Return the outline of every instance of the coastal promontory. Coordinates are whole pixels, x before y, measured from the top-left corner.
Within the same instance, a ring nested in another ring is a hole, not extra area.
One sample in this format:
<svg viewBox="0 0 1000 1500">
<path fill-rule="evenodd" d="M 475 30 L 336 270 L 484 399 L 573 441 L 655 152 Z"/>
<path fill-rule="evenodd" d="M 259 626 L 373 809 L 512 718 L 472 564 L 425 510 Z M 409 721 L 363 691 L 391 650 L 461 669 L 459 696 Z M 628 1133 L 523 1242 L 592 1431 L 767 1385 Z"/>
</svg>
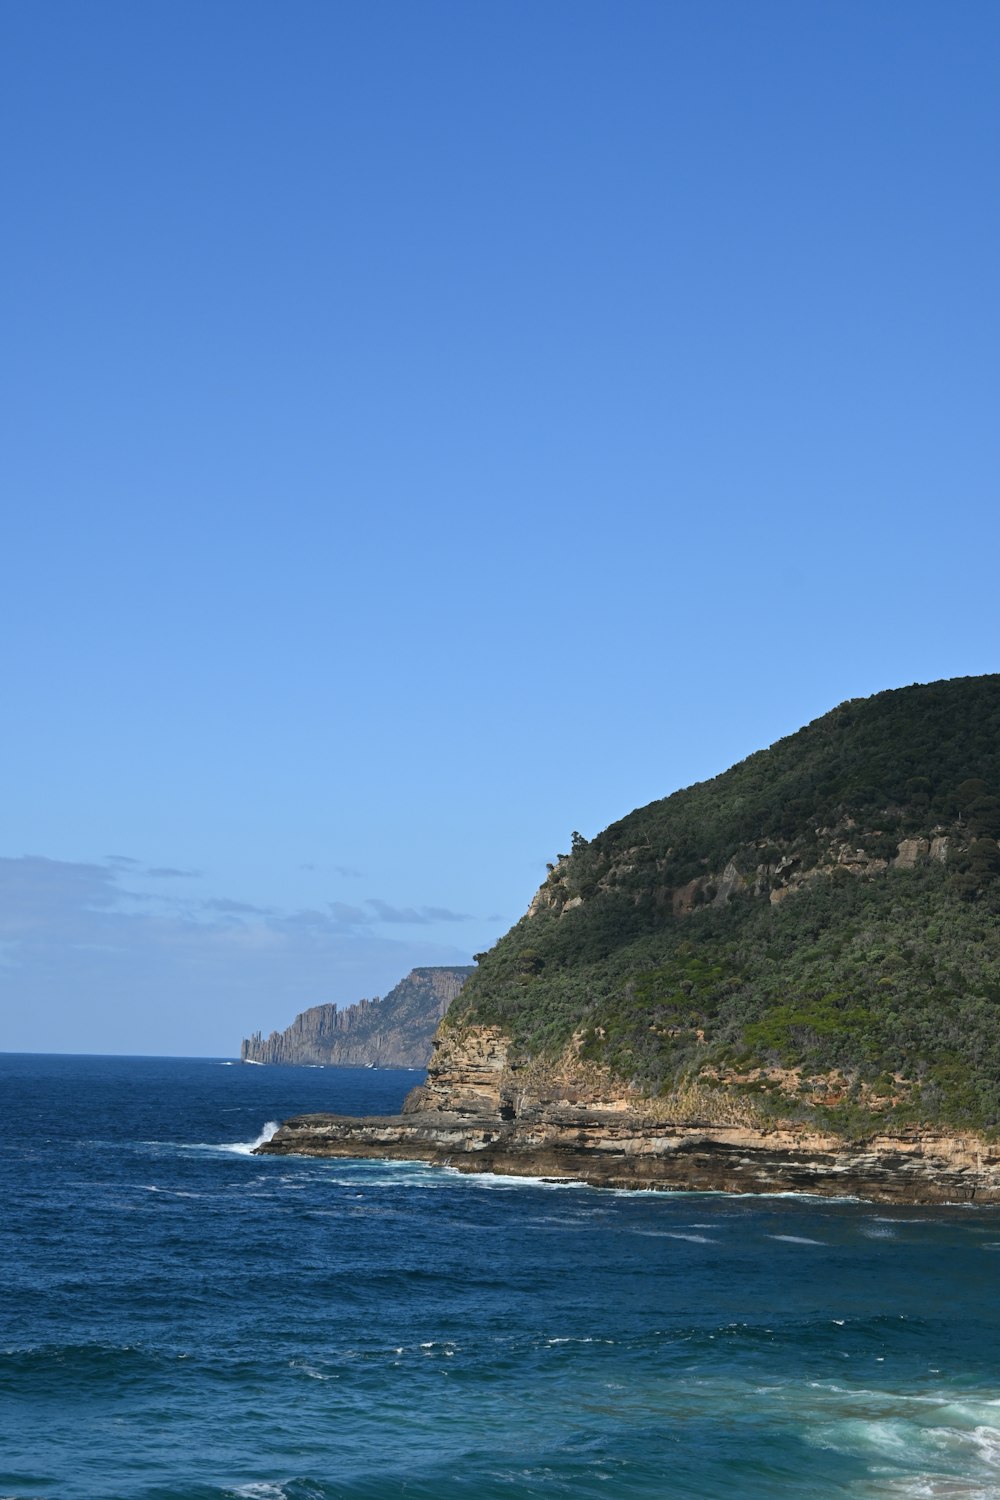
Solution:
<svg viewBox="0 0 1000 1500">
<path fill-rule="evenodd" d="M 398 1118 L 363 1121 L 315 1115 L 287 1121 L 265 1151 L 415 1157 L 471 1169 L 567 1176 L 613 1185 L 833 1192 L 900 1201 L 1000 1201 L 1000 676 L 921 684 L 851 701 L 716 777 L 641 808 L 555 858 L 526 915 L 486 954 L 439 1026 L 428 1077 Z"/>
<path fill-rule="evenodd" d="M 385 996 L 366 999 L 339 1009 L 336 1004 L 321 1004 L 301 1012 L 283 1032 L 273 1031 L 266 1038 L 259 1032 L 242 1041 L 241 1060 L 255 1063 L 371 1067 L 426 1068 L 435 1030 L 474 969 L 465 965 L 415 968 Z"/>
</svg>

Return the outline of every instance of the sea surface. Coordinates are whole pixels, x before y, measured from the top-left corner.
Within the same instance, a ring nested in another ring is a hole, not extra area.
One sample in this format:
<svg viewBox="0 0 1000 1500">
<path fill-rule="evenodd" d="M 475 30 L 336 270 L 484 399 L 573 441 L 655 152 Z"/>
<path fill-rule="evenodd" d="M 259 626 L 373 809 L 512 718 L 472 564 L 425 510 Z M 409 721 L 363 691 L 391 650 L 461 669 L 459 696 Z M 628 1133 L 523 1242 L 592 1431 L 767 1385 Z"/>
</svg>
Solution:
<svg viewBox="0 0 1000 1500">
<path fill-rule="evenodd" d="M 368 1070 L 264 1068 L 207 1060 L 0 1055 L 0 1496 L 63 1500 L 515 1500 L 530 1496 L 646 1500 L 773 1500 L 777 1497 L 991 1497 L 1000 1495 L 1000 1212 L 983 1208 L 891 1209 L 850 1201 L 602 1191 L 563 1184 L 464 1175 L 414 1164 L 255 1158 L 250 1149 L 283 1116 L 317 1108 L 357 1114 L 395 1110 L 419 1074 Z"/>
</svg>

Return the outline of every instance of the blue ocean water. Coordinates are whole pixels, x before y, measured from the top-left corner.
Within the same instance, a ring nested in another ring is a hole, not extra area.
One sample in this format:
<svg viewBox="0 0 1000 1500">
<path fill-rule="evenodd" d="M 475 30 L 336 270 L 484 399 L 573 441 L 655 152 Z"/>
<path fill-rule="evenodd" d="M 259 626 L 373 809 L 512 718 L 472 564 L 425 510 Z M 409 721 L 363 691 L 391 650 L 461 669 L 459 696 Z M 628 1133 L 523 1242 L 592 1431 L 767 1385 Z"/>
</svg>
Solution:
<svg viewBox="0 0 1000 1500">
<path fill-rule="evenodd" d="M 418 1165 L 256 1158 L 248 1152 L 269 1121 L 312 1108 L 362 1114 L 396 1109 L 414 1073 L 245 1067 L 215 1061 L 0 1055 L 3 1136 L 0 1140 L 0 1496 L 57 1500 L 518 1500 L 531 1496 L 643 1500 L 852 1496 L 995 1497 L 1000 1491 L 1000 1213 L 979 1209 L 892 1210 L 854 1202 L 611 1192 L 453 1173 Z"/>
</svg>

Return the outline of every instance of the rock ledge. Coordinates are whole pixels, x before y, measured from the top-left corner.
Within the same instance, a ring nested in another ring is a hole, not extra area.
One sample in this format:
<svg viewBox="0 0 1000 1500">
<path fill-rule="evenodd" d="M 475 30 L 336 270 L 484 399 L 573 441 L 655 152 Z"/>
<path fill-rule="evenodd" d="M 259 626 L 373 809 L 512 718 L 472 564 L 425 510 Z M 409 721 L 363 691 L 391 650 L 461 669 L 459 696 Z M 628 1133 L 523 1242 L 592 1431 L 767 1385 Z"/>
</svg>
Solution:
<svg viewBox="0 0 1000 1500">
<path fill-rule="evenodd" d="M 938 1130 L 883 1134 L 852 1142 L 797 1125 L 766 1128 L 665 1118 L 665 1108 L 601 1077 L 567 1068 L 521 1073 L 508 1066 L 506 1039 L 493 1028 L 481 1028 L 438 1038 L 426 1085 L 412 1093 L 399 1116 L 360 1118 L 327 1114 L 303 1115 L 287 1120 L 257 1154 L 419 1160 L 464 1171 L 572 1179 L 600 1187 L 756 1193 L 801 1192 L 912 1204 L 1000 1202 L 1000 1144 Z"/>
</svg>

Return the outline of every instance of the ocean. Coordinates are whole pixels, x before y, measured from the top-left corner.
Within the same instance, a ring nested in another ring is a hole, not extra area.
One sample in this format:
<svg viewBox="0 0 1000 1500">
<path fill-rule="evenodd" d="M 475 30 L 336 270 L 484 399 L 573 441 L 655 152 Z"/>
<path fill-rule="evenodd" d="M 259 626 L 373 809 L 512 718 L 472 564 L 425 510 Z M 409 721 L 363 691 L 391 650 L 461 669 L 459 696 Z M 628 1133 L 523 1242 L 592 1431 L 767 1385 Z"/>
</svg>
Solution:
<svg viewBox="0 0 1000 1500">
<path fill-rule="evenodd" d="M 416 1164 L 255 1158 L 250 1147 L 284 1115 L 322 1109 L 355 1114 L 395 1111 L 420 1074 L 368 1070 L 263 1068 L 211 1060 L 0 1055 L 0 1497 L 35 1500 L 518 1500 L 530 1496 L 646 1500 L 773 1500 L 777 1497 L 991 1497 L 1000 1495 L 1000 1210 L 971 1208 L 893 1209 L 851 1201 L 600 1191 L 569 1184 L 470 1176 Z"/>
</svg>

